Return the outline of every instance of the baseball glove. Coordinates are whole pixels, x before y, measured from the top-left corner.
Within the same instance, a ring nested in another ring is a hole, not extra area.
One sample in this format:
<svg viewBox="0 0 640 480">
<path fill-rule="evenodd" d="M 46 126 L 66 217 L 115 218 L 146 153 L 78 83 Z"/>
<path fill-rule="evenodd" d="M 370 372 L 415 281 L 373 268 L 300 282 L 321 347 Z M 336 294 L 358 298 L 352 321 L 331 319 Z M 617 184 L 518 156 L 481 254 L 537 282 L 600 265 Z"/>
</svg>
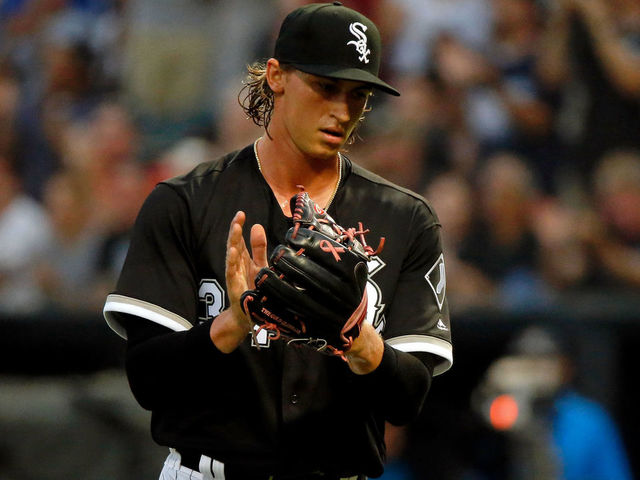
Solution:
<svg viewBox="0 0 640 480">
<path fill-rule="evenodd" d="M 364 235 L 369 232 L 359 223 L 358 228 L 345 229 L 339 225 L 322 209 L 312 201 L 307 193 L 303 191 L 291 198 L 294 226 L 287 231 L 285 243 L 277 246 L 270 255 L 269 266 L 260 270 L 255 280 L 255 289 L 244 292 L 241 298 L 242 309 L 260 329 L 254 329 L 254 336 L 263 328 L 271 331 L 272 339 L 282 338 L 291 343 L 296 343 L 309 346 L 321 352 L 342 357 L 358 336 L 367 311 L 367 298 L 366 287 L 368 276 L 367 261 L 382 250 L 384 237 L 376 250 L 366 244 Z"/>
</svg>

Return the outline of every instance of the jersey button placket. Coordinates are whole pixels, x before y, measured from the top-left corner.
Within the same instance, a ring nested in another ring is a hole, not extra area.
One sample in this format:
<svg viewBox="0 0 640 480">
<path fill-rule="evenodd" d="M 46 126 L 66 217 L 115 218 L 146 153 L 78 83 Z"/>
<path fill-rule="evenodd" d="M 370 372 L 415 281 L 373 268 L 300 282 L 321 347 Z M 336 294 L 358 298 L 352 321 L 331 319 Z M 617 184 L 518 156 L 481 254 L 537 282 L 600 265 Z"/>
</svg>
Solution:
<svg viewBox="0 0 640 480">
<path fill-rule="evenodd" d="M 282 420 L 285 425 L 290 425 L 304 418 L 309 413 L 310 403 L 315 402 L 312 393 L 316 390 L 317 382 L 315 376 L 317 371 L 323 371 L 320 363 L 324 360 L 318 353 L 306 348 L 284 347 L 283 358 L 282 394 L 281 398 L 282 406 Z"/>
</svg>

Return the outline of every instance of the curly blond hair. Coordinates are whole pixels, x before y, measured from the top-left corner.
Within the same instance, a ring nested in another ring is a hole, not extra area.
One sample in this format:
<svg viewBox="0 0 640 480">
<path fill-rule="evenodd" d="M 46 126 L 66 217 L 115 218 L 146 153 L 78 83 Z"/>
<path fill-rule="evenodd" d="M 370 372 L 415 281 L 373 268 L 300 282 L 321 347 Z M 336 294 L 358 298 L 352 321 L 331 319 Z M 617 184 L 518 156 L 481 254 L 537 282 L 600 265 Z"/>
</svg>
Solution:
<svg viewBox="0 0 640 480">
<path fill-rule="evenodd" d="M 266 62 L 256 62 L 247 66 L 247 76 L 239 93 L 238 100 L 245 113 L 256 125 L 265 127 L 268 133 L 268 127 L 270 122 L 274 104 L 274 93 L 267 82 L 266 73 Z"/>
</svg>

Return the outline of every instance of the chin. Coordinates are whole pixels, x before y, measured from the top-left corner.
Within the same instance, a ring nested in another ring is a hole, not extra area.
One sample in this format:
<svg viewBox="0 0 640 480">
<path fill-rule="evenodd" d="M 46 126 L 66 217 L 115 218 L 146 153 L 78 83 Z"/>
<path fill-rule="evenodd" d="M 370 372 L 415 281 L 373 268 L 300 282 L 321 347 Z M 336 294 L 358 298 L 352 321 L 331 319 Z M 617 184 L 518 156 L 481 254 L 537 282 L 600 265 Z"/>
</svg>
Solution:
<svg viewBox="0 0 640 480">
<path fill-rule="evenodd" d="M 320 159 L 327 160 L 334 160 L 339 152 L 342 148 L 342 145 L 330 148 L 326 148 L 321 151 L 316 157 Z"/>
<path fill-rule="evenodd" d="M 305 153 L 310 157 L 319 159 L 328 160 L 334 159 L 337 154 L 342 148 L 343 144 L 327 144 L 323 142 L 323 143 L 315 145 L 308 149 Z"/>
</svg>

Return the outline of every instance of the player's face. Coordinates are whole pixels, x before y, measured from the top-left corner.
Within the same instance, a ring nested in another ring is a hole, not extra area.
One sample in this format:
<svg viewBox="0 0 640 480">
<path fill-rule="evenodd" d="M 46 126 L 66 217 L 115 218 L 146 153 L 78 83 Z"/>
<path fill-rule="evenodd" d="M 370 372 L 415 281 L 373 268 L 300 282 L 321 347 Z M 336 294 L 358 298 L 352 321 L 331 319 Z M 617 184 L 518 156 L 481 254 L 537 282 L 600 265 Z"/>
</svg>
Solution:
<svg viewBox="0 0 640 480">
<path fill-rule="evenodd" d="M 305 73 L 297 70 L 291 70 L 286 73 L 284 93 L 281 98 L 280 106 L 283 110 L 282 120 L 288 138 L 299 152 L 315 158 L 333 158 L 343 146 L 359 122 L 371 93 L 371 87 L 362 82 L 328 78 Z"/>
</svg>

